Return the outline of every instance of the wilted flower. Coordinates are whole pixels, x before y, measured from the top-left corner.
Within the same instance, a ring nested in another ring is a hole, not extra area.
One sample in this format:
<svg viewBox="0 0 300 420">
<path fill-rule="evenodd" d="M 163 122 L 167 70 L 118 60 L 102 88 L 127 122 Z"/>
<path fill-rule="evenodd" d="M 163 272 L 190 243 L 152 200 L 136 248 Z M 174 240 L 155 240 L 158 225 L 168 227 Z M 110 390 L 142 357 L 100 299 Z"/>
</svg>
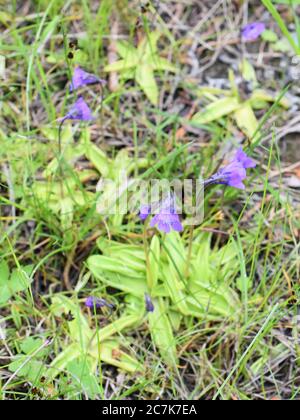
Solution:
<svg viewBox="0 0 300 420">
<path fill-rule="evenodd" d="M 154 309 L 154 305 L 151 299 L 150 294 L 149 296 L 146 292 L 145 294 L 145 301 L 146 311 L 149 312 L 154 312 L 155 308 Z"/>
<path fill-rule="evenodd" d="M 72 92 L 72 91 L 90 84 L 95 84 L 99 83 L 103 85 L 106 84 L 106 81 L 101 79 L 96 76 L 85 71 L 79 67 L 76 67 L 73 75 L 70 87 L 70 91 Z"/>
<path fill-rule="evenodd" d="M 246 42 L 256 41 L 260 36 L 266 29 L 266 25 L 264 23 L 260 22 L 253 22 L 243 27 L 242 32 L 242 39 Z"/>
<path fill-rule="evenodd" d="M 85 306 L 91 309 L 95 309 L 94 308 L 98 309 L 103 307 L 107 307 L 111 309 L 115 308 L 114 307 L 114 305 L 109 303 L 104 299 L 91 296 L 90 296 L 86 299 L 85 304 Z"/>
<path fill-rule="evenodd" d="M 71 120 L 89 121 L 94 120 L 94 118 L 91 111 L 89 107 L 82 97 L 79 97 L 68 113 L 67 113 L 65 117 L 61 118 L 60 121 Z"/>
<path fill-rule="evenodd" d="M 206 185 L 215 184 L 224 184 L 236 188 L 241 189 L 245 189 L 245 185 L 243 184 L 243 180 L 247 177 L 246 169 L 250 168 L 254 168 L 256 165 L 252 159 L 248 157 L 246 153 L 241 148 L 237 150 L 235 157 L 229 164 L 222 168 L 214 175 L 203 183 Z"/>
</svg>

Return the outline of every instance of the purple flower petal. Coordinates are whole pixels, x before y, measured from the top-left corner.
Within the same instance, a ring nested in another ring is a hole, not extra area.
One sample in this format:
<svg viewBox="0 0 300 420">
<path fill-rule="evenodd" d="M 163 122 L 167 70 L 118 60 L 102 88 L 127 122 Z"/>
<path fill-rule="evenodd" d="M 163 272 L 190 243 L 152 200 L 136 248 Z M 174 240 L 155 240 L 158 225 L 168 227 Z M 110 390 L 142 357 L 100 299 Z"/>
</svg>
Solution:
<svg viewBox="0 0 300 420">
<path fill-rule="evenodd" d="M 71 93 L 72 91 L 85 86 L 87 85 L 99 83 L 103 85 L 107 82 L 103 80 L 94 75 L 89 73 L 78 67 L 75 68 L 70 88 Z"/>
<path fill-rule="evenodd" d="M 152 219 L 150 223 L 150 227 L 154 227 L 159 223 L 161 216 L 160 214 L 156 215 L 152 218 Z"/>
<path fill-rule="evenodd" d="M 182 225 L 180 221 L 180 220 L 176 221 L 175 221 L 171 223 L 171 226 L 174 231 L 178 232 L 182 232 L 184 230 Z"/>
<path fill-rule="evenodd" d="M 236 160 L 241 163 L 245 169 L 251 168 L 255 168 L 256 167 L 256 163 L 249 157 L 247 155 L 243 150 L 242 148 L 239 148 L 236 154 Z"/>
<path fill-rule="evenodd" d="M 162 220 L 160 219 L 157 226 L 159 230 L 167 234 L 168 233 L 170 233 L 171 229 L 170 224 L 164 220 Z"/>
<path fill-rule="evenodd" d="M 151 227 L 155 227 L 157 225 L 158 230 L 159 230 L 165 233 L 170 233 L 172 229 L 173 230 L 178 232 L 182 232 L 183 231 L 183 227 L 177 214 L 173 214 L 161 213 L 153 217 L 151 224 L 150 222 Z"/>
<path fill-rule="evenodd" d="M 256 41 L 260 36 L 266 29 L 266 25 L 264 23 L 260 22 L 253 22 L 243 27 L 242 32 L 242 39 L 246 42 Z"/>
<path fill-rule="evenodd" d="M 243 166 L 242 163 L 234 160 L 235 161 L 233 161 L 223 168 L 221 168 L 219 172 L 218 171 L 219 176 L 224 176 L 225 180 L 226 179 L 233 177 L 238 177 L 242 180 L 246 178 L 247 174 L 246 175 L 246 170 Z"/>
<path fill-rule="evenodd" d="M 158 208 L 157 209 L 158 213 L 151 219 L 150 224 L 151 228 L 157 227 L 158 230 L 167 234 L 173 230 L 179 232 L 183 232 L 183 227 L 180 221 L 180 219 L 176 212 L 175 198 L 171 195 L 158 204 Z M 147 214 L 149 208 L 151 212 L 151 207 L 143 210 L 143 214 Z"/>
<path fill-rule="evenodd" d="M 142 221 L 144 221 L 148 218 L 151 213 L 151 206 L 147 205 L 142 205 L 140 208 L 140 214 L 139 216 Z"/>
<path fill-rule="evenodd" d="M 242 181 L 239 177 L 231 177 L 231 178 L 228 182 L 228 186 L 229 186 L 239 189 L 244 190 L 245 188 L 245 186 Z"/>
<path fill-rule="evenodd" d="M 91 121 L 95 119 L 92 114 L 91 110 L 82 97 L 79 97 L 75 103 L 70 109 L 66 116 L 60 119 L 60 121 L 71 120 L 87 121 Z"/>
</svg>

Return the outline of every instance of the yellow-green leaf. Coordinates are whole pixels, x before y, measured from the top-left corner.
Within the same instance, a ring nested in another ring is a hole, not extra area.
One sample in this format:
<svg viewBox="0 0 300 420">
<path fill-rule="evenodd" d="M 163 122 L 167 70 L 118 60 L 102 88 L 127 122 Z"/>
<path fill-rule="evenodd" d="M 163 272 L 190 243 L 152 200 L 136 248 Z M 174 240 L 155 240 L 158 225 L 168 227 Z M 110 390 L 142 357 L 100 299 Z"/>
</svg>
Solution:
<svg viewBox="0 0 300 420">
<path fill-rule="evenodd" d="M 237 98 L 233 97 L 223 98 L 216 101 L 206 107 L 203 111 L 199 112 L 192 117 L 192 122 L 199 124 L 207 124 L 217 120 L 232 113 L 241 107 L 240 103 Z"/>
<path fill-rule="evenodd" d="M 261 89 L 256 89 L 253 93 L 250 99 L 251 106 L 255 109 L 262 109 L 261 105 L 264 103 L 265 104 L 269 102 L 271 103 L 276 101 L 277 99 L 276 95 L 273 95 Z M 288 99 L 284 97 L 279 101 L 279 104 L 283 107 L 287 109 L 290 107 L 290 103 Z"/>
<path fill-rule="evenodd" d="M 113 259 L 110 261 L 104 260 L 102 256 L 92 256 L 87 260 L 88 267 L 92 273 L 97 279 L 110 286 L 128 293 L 130 293 L 135 296 L 143 297 L 148 289 L 146 279 L 146 275 L 140 274 L 132 269 L 118 266 L 115 259 Z"/>
<path fill-rule="evenodd" d="M 138 61 L 138 52 L 136 48 L 128 42 L 126 41 L 118 41 L 116 45 L 116 48 L 119 55 L 126 61 L 133 63 L 137 63 Z"/>
<path fill-rule="evenodd" d="M 160 264 L 160 244 L 159 240 L 157 236 L 154 236 L 152 240 L 150 245 L 149 256 L 149 265 L 147 273 L 148 280 L 148 284 L 150 284 L 152 288 L 156 286 L 158 281 L 158 277 Z"/>
<path fill-rule="evenodd" d="M 252 108 L 249 102 L 246 102 L 235 111 L 234 115 L 236 122 L 238 126 L 249 139 L 255 140 L 260 134 L 261 133 L 257 132 L 259 125 L 259 124 Z M 255 134 L 256 133 L 257 133 L 257 135 L 255 139 L 253 138 Z"/>
<path fill-rule="evenodd" d="M 133 60 L 131 59 L 133 58 L 127 58 L 129 59 L 117 61 L 104 67 L 104 71 L 107 72 L 120 72 L 131 69 L 137 65 L 137 61 Z"/>
<path fill-rule="evenodd" d="M 138 53 L 140 58 L 143 59 L 146 57 L 148 58 L 154 56 L 152 55 L 157 55 L 158 50 L 157 47 L 157 43 L 162 34 L 157 31 L 155 31 L 151 33 L 146 35 L 143 40 L 139 43 L 138 49 Z"/>
<path fill-rule="evenodd" d="M 158 95 L 159 97 L 158 89 L 151 66 L 147 63 L 144 63 L 139 66 L 138 67 L 136 71 L 136 80 L 139 84 L 145 93 L 146 95 L 153 105 L 157 105 L 158 103 Z"/>
<path fill-rule="evenodd" d="M 171 63 L 167 60 L 158 56 L 154 56 L 148 61 L 154 70 L 159 71 L 167 71 L 175 73 L 178 71 L 176 67 Z"/>
<path fill-rule="evenodd" d="M 240 70 L 244 79 L 249 82 L 251 82 L 256 86 L 258 82 L 257 81 L 255 70 L 251 63 L 247 60 L 245 59 L 244 58 L 240 64 Z"/>
<path fill-rule="evenodd" d="M 88 160 L 90 160 L 94 166 L 99 172 L 99 173 L 105 177 L 109 176 L 111 162 L 110 160 L 104 152 L 98 147 L 92 143 L 90 142 L 86 142 L 85 149 L 85 154 Z"/>
<path fill-rule="evenodd" d="M 100 343 L 99 350 L 100 359 L 104 362 L 117 367 L 123 370 L 131 373 L 138 372 L 144 372 L 144 367 L 136 358 L 124 351 L 121 347 L 120 343 L 116 340 L 111 340 Z M 92 353 L 95 359 L 98 358 L 98 348 L 94 346 Z"/>
<path fill-rule="evenodd" d="M 121 316 L 120 318 L 106 326 L 106 327 L 101 328 L 97 335 L 94 336 L 93 343 L 95 344 L 98 340 L 102 342 L 107 339 L 116 334 L 121 334 L 122 332 L 128 328 L 136 326 L 140 321 L 143 316 L 143 311 L 138 312 L 140 313 L 134 313 L 126 315 Z"/>
<path fill-rule="evenodd" d="M 172 330 L 171 324 L 168 317 L 166 313 L 166 306 L 163 299 L 157 299 L 153 301 L 155 309 L 153 313 L 149 313 L 148 317 L 150 330 L 153 341 L 159 350 L 161 355 L 165 362 L 171 367 L 175 367 L 177 363 L 176 341 L 174 336 Z"/>
</svg>

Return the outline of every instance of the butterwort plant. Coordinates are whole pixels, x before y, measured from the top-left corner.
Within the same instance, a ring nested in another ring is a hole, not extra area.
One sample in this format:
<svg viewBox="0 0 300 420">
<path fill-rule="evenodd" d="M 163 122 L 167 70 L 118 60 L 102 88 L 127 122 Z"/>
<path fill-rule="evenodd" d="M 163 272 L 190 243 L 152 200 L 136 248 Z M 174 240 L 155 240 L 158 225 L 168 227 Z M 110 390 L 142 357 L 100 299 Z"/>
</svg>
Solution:
<svg viewBox="0 0 300 420">
<path fill-rule="evenodd" d="M 164 194 L 160 199 L 149 203 L 145 200 L 140 208 L 139 217 L 144 223 L 143 239 L 144 247 L 122 244 L 101 238 L 96 242 L 102 254 L 90 256 L 88 266 L 93 275 L 105 285 L 121 290 L 125 295 L 126 307 L 122 318 L 105 327 L 111 334 L 115 334 L 117 324 L 119 328 L 135 328 L 146 321 L 154 344 L 158 348 L 163 359 L 171 368 L 178 366 L 176 343 L 173 331 L 179 329 L 182 317 L 197 317 L 203 320 L 208 314 L 213 318 L 221 316 L 221 319 L 238 316 L 241 307 L 240 302 L 234 291 L 228 286 L 227 275 L 234 275 L 240 265 L 236 247 L 230 248 L 232 244 L 228 244 L 226 248 L 231 256 L 227 263 L 223 262 L 224 250 L 213 250 L 210 241 L 210 235 L 196 233 L 196 242 L 194 236 L 194 225 L 190 230 L 190 241 L 186 245 L 186 236 L 180 234 L 184 229 L 177 196 L 172 193 Z M 257 165 L 240 147 L 230 161 L 202 183 L 204 188 L 214 184 L 229 186 L 239 189 L 244 189 L 248 170 Z M 90 309 L 106 306 L 102 300 L 89 298 L 86 304 Z M 201 267 L 204 268 L 205 276 L 201 276 Z M 153 235 L 149 232 L 149 228 L 156 230 Z"/>
</svg>

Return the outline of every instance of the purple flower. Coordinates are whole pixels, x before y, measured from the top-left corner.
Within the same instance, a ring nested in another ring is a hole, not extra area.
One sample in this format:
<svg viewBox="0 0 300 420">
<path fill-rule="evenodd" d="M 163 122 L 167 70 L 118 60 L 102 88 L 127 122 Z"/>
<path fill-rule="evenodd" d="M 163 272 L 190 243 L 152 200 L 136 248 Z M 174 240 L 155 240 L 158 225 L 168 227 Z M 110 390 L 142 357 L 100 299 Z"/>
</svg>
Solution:
<svg viewBox="0 0 300 420">
<path fill-rule="evenodd" d="M 234 158 L 229 164 L 222 168 L 214 175 L 203 183 L 206 186 L 212 184 L 222 184 L 226 185 L 231 186 L 238 189 L 245 189 L 245 186 L 243 182 L 247 175 L 246 169 L 250 168 L 254 168 L 256 165 L 252 159 L 248 157 L 246 153 L 245 153 L 242 148 L 238 149 Z"/>
<path fill-rule="evenodd" d="M 152 301 L 150 295 L 149 296 L 146 292 L 145 294 L 145 303 L 146 311 L 149 312 L 154 312 L 155 309 Z"/>
<path fill-rule="evenodd" d="M 71 93 L 72 91 L 85 86 L 87 85 L 99 83 L 103 85 L 106 84 L 106 81 L 101 79 L 96 76 L 85 71 L 79 67 L 75 68 L 70 88 Z"/>
<path fill-rule="evenodd" d="M 243 41 L 247 42 L 256 41 L 265 30 L 266 29 L 266 25 L 264 23 L 260 22 L 253 22 L 243 27 L 242 32 L 242 37 Z"/>
<path fill-rule="evenodd" d="M 79 97 L 75 103 L 68 112 L 65 117 L 61 118 L 60 121 L 71 120 L 89 121 L 94 120 L 94 118 L 91 111 L 89 107 L 82 97 Z"/>
<path fill-rule="evenodd" d="M 152 213 L 156 215 L 151 219 L 150 224 L 151 228 L 157 226 L 158 230 L 159 230 L 165 233 L 169 233 L 173 230 L 179 232 L 183 232 L 183 227 L 180 221 L 180 219 L 176 211 L 175 197 L 170 194 L 167 198 L 160 202 L 156 203 L 152 205 L 142 205 L 140 209 L 140 219 L 143 221 L 147 219 Z"/>
<path fill-rule="evenodd" d="M 86 299 L 85 304 L 85 306 L 91 309 L 95 309 L 94 308 L 98 309 L 103 307 L 107 307 L 111 309 L 115 308 L 114 307 L 114 305 L 109 303 L 104 299 L 102 298 L 98 298 L 91 296 L 90 296 Z"/>
<path fill-rule="evenodd" d="M 181 223 L 180 219 L 176 211 L 175 199 L 172 195 L 159 204 L 158 212 L 152 219 L 149 226 L 153 227 L 157 226 L 158 230 L 159 230 L 165 233 L 169 233 L 173 230 L 179 232 L 183 232 L 183 227 Z"/>
</svg>

